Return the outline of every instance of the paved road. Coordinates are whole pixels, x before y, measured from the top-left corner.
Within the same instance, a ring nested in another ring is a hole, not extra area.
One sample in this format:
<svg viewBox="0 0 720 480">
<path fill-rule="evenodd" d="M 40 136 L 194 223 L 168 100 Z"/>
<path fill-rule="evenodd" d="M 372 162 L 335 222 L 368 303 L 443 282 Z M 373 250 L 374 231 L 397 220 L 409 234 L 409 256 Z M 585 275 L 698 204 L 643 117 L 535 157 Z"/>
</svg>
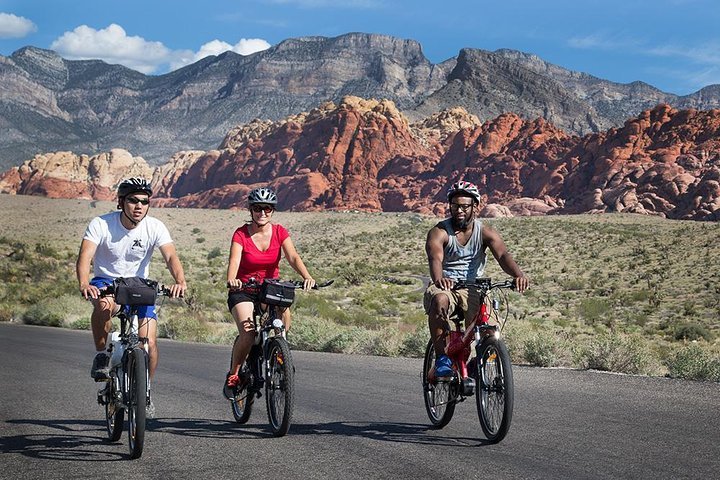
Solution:
<svg viewBox="0 0 720 480">
<path fill-rule="evenodd" d="M 296 352 L 298 398 L 294 423 L 287 437 L 275 438 L 270 435 L 263 402 L 245 427 L 233 423 L 229 407 L 220 392 L 230 347 L 161 341 L 161 360 L 154 389 L 158 418 L 149 424 L 144 453 L 140 460 L 128 461 L 126 435 L 117 443 L 106 442 L 101 407 L 94 402 L 96 387 L 88 375 L 92 354 L 90 333 L 0 323 L 0 478 L 172 478 L 394 479 L 455 478 L 610 478 L 718 478 L 720 467 L 720 385 L 586 372 L 515 367 L 516 405 L 511 433 L 500 445 L 487 445 L 483 440 L 473 401 L 459 405 L 452 422 L 442 430 L 429 429 L 421 394 L 418 359 L 396 359 Z"/>
</svg>

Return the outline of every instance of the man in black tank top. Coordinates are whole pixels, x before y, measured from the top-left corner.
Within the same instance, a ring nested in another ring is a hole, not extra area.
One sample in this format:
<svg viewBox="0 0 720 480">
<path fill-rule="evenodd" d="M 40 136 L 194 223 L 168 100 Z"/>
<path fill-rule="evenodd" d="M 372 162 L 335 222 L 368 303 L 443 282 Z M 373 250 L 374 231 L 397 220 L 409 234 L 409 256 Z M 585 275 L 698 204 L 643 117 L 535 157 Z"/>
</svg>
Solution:
<svg viewBox="0 0 720 480">
<path fill-rule="evenodd" d="M 457 307 L 461 308 L 465 317 L 472 319 L 478 308 L 476 296 L 468 295 L 468 288 L 453 290 L 452 288 L 456 280 L 466 280 L 470 281 L 483 276 L 485 263 L 485 252 L 488 247 L 503 271 L 515 279 L 518 291 L 522 292 L 529 287 L 529 281 L 512 257 L 499 234 L 493 229 L 475 220 L 480 200 L 480 193 L 476 186 L 470 182 L 458 181 L 451 186 L 447 194 L 451 217 L 431 228 L 426 241 L 426 251 L 428 258 L 431 282 L 424 295 L 424 304 L 428 319 L 431 338 L 435 347 L 436 359 L 434 375 L 438 377 L 452 376 L 451 361 L 445 353 L 445 332 L 449 327 L 448 322 L 449 316 Z M 477 240 L 481 242 L 478 249 Z"/>
</svg>

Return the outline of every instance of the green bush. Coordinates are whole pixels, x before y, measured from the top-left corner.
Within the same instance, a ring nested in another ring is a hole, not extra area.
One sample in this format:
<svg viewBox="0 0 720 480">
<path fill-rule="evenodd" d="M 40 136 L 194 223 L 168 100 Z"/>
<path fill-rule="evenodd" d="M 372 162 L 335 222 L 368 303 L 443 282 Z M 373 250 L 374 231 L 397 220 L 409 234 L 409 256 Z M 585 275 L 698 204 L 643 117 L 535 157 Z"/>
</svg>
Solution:
<svg viewBox="0 0 720 480">
<path fill-rule="evenodd" d="M 587 324 L 593 325 L 599 321 L 608 321 L 608 317 L 610 313 L 610 304 L 606 299 L 602 298 L 590 297 L 592 298 L 586 298 L 581 300 L 577 308 L 578 315 L 585 320 Z"/>
<path fill-rule="evenodd" d="M 195 313 L 186 311 L 179 314 L 168 314 L 160 316 L 160 321 L 158 325 L 158 336 L 176 340 L 202 342 L 211 334 L 211 330 L 200 316 Z"/>
<path fill-rule="evenodd" d="M 424 356 L 426 347 L 429 339 L 429 333 L 427 328 L 423 326 L 419 326 L 414 332 L 407 333 L 403 336 L 399 351 L 400 356 L 420 358 Z"/>
<path fill-rule="evenodd" d="M 222 250 L 218 247 L 215 247 L 209 251 L 207 255 L 207 260 L 211 260 L 218 257 L 222 256 L 223 254 Z"/>
<path fill-rule="evenodd" d="M 674 338 L 677 340 L 693 341 L 703 339 L 709 342 L 712 338 L 712 335 L 708 329 L 704 326 L 694 322 L 692 323 L 688 323 L 677 325 L 674 329 Z"/>
<path fill-rule="evenodd" d="M 720 382 L 720 357 L 712 355 L 709 351 L 704 350 L 698 343 L 693 343 L 680 349 L 665 362 L 669 371 L 668 375 L 673 378 L 680 378 L 694 380 L 713 381 Z"/>
<path fill-rule="evenodd" d="M 582 368 L 616 372 L 634 374 L 643 374 L 648 373 L 651 366 L 651 354 L 645 341 L 637 336 L 627 336 L 612 334 L 601 334 L 590 339 L 585 345 L 581 345 L 576 348 L 576 359 Z"/>
<path fill-rule="evenodd" d="M 524 342 L 523 347 L 524 357 L 526 361 L 532 365 L 543 367 L 549 367 L 558 365 L 561 357 L 562 344 L 555 335 L 543 332 L 532 336 Z"/>
<path fill-rule="evenodd" d="M 40 325 L 60 327 L 66 324 L 71 324 L 83 315 L 88 315 L 91 306 L 78 295 L 63 295 L 56 297 L 52 296 L 42 299 L 28 307 L 22 315 L 22 319 L 24 323 L 32 325 Z"/>
</svg>

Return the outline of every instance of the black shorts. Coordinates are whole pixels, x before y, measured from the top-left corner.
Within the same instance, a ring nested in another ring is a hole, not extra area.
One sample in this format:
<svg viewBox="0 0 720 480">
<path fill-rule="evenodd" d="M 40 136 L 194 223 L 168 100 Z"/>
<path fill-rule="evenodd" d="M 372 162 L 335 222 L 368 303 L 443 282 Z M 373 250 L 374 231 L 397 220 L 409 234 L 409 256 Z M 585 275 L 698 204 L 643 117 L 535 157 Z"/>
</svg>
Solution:
<svg viewBox="0 0 720 480">
<path fill-rule="evenodd" d="M 241 290 L 237 291 L 230 291 L 228 295 L 227 305 L 230 311 L 238 304 L 244 302 L 248 302 L 255 303 L 259 298 L 259 291 L 255 290 L 252 291 L 248 290 Z"/>
</svg>

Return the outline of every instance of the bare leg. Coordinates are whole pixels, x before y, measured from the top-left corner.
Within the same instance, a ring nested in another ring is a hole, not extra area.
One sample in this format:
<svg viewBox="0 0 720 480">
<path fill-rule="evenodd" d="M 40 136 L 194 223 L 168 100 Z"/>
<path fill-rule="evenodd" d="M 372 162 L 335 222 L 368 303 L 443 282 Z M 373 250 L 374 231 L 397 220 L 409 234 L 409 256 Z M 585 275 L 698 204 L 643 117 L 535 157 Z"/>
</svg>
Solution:
<svg viewBox="0 0 720 480">
<path fill-rule="evenodd" d="M 432 341 L 435 349 L 436 358 L 445 353 L 445 331 L 447 327 L 447 323 L 449 304 L 449 298 L 444 294 L 437 294 L 432 298 L 429 310 L 428 319 L 428 324 Z"/>
<path fill-rule="evenodd" d="M 150 378 L 153 378 L 159 359 L 159 352 L 157 346 L 157 319 L 145 318 L 139 321 L 138 335 L 147 338 L 148 353 L 149 359 L 149 370 Z"/>
<path fill-rule="evenodd" d="M 234 306 L 232 310 L 232 314 L 238 328 L 239 336 L 233 347 L 232 358 L 230 373 L 237 375 L 240 367 L 246 359 L 254 342 L 255 336 L 255 330 L 252 317 L 253 311 L 253 302 L 241 302 Z"/>
<path fill-rule="evenodd" d="M 106 344 L 107 336 L 111 328 L 111 322 L 112 314 L 115 309 L 115 305 L 112 299 L 105 298 L 101 298 L 93 301 L 94 308 L 91 317 L 91 328 L 94 339 L 95 347 L 98 352 L 106 350 Z"/>
<path fill-rule="evenodd" d="M 286 332 L 290 331 L 291 319 L 291 313 L 289 308 L 282 308 L 284 309 L 280 309 L 281 313 L 281 318 L 285 327 Z"/>
</svg>

